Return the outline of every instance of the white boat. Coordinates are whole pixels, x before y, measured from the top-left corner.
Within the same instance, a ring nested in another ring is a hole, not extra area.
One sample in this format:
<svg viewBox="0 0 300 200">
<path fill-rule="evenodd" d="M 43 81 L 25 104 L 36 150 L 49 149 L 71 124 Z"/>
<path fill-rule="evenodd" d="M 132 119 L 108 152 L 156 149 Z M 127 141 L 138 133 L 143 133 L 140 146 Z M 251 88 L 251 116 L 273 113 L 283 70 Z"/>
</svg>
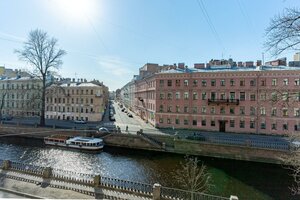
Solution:
<svg viewBox="0 0 300 200">
<path fill-rule="evenodd" d="M 99 150 L 103 149 L 104 145 L 103 140 L 99 138 L 83 137 L 79 136 L 73 137 L 62 135 L 52 135 L 54 136 L 45 137 L 44 139 L 44 143 L 47 145 L 51 145 L 65 147 L 73 148 L 77 149 L 88 150 Z"/>
</svg>

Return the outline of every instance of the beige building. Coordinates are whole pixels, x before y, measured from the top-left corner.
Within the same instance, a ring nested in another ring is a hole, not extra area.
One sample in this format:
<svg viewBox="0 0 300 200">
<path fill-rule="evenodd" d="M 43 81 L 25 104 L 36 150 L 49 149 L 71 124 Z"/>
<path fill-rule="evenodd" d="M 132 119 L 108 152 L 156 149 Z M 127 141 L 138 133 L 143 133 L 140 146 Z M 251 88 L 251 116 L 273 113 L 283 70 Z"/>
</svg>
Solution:
<svg viewBox="0 0 300 200">
<path fill-rule="evenodd" d="M 101 121 L 106 107 L 108 102 L 108 88 L 101 83 L 97 81 L 89 82 L 84 81 L 80 82 L 71 82 L 59 84 L 53 84 L 47 89 L 46 96 L 46 119 L 72 120 L 98 121 Z"/>
<path fill-rule="evenodd" d="M 18 76 L 11 78 L 2 78 L 0 81 L 0 108 L 2 115 L 8 115 L 20 117 L 35 116 L 40 116 L 41 98 L 41 89 L 42 83 L 39 78 L 27 77 L 22 77 Z"/>
</svg>

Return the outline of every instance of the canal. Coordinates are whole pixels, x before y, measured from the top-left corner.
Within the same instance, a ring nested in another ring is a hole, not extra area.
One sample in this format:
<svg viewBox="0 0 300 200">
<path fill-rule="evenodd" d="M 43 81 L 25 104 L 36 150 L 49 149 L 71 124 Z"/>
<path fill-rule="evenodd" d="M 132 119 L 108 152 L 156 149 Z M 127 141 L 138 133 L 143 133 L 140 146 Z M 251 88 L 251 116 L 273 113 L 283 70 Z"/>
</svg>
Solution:
<svg viewBox="0 0 300 200">
<path fill-rule="evenodd" d="M 184 155 L 171 154 L 154 152 L 106 147 L 103 152 L 97 153 L 90 153 L 58 148 L 46 147 L 40 144 L 22 144 L 13 142 L 2 137 L 0 140 L 0 159 L 6 159 L 14 161 L 27 163 L 32 165 L 49 166 L 66 170 L 84 173 L 95 173 L 110 177 L 148 183 L 152 184 L 158 182 L 165 186 L 172 187 L 178 187 L 172 177 L 172 172 L 179 168 L 180 164 L 184 159 Z M 199 157 L 208 167 L 210 173 L 211 173 L 214 186 L 210 193 L 213 194 L 228 197 L 232 194 L 237 196 L 241 199 L 298 199 L 291 195 L 288 187 L 292 185 L 292 179 L 287 174 L 290 172 L 278 165 L 221 159 L 203 157 Z"/>
</svg>

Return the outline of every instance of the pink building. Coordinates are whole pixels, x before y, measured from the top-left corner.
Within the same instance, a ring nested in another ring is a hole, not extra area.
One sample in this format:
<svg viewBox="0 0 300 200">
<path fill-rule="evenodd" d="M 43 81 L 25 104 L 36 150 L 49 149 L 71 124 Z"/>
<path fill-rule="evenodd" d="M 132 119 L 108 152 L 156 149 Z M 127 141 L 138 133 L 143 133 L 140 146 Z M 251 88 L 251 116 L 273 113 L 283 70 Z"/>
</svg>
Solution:
<svg viewBox="0 0 300 200">
<path fill-rule="evenodd" d="M 273 134 L 282 135 L 300 131 L 300 68 L 293 68 L 284 66 L 276 67 L 269 67 L 263 66 L 259 68 L 254 67 L 242 68 L 224 66 L 212 67 L 209 69 L 174 69 L 157 73 L 136 82 L 136 91 L 135 96 L 136 112 L 144 119 L 159 128 L 175 128 L 194 129 L 212 131 L 266 134 Z"/>
</svg>

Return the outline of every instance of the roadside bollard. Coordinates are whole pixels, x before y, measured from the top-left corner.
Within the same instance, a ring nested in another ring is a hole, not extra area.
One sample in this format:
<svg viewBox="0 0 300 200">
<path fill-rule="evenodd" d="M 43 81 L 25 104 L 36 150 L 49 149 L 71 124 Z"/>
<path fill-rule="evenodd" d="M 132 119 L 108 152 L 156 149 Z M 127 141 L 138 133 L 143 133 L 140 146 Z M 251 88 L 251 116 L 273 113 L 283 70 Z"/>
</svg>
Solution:
<svg viewBox="0 0 300 200">
<path fill-rule="evenodd" d="M 101 184 L 101 179 L 100 175 L 96 175 L 95 177 L 94 175 L 94 185 L 95 187 L 99 187 Z"/>
<path fill-rule="evenodd" d="M 3 162 L 3 166 L 1 167 L 5 170 L 8 170 L 9 169 L 11 165 L 11 161 L 9 160 L 4 160 Z"/>
<path fill-rule="evenodd" d="M 161 198 L 161 185 L 157 183 L 156 182 L 153 186 L 153 200 L 160 200 Z"/>
</svg>

